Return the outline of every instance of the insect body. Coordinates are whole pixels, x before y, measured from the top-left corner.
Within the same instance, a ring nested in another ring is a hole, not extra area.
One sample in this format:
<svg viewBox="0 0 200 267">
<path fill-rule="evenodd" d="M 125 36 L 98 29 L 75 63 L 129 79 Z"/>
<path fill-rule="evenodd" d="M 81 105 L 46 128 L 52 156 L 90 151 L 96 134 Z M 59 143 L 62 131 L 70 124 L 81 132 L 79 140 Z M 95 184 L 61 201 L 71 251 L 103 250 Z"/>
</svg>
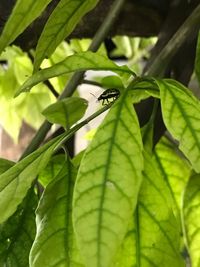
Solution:
<svg viewBox="0 0 200 267">
<path fill-rule="evenodd" d="M 102 99 L 102 105 L 105 105 L 111 103 L 115 101 L 120 95 L 120 91 L 118 89 L 112 88 L 110 89 L 108 89 L 103 92 L 98 98 L 98 101 L 101 101 Z M 105 100 L 107 103 L 105 104 Z"/>
</svg>

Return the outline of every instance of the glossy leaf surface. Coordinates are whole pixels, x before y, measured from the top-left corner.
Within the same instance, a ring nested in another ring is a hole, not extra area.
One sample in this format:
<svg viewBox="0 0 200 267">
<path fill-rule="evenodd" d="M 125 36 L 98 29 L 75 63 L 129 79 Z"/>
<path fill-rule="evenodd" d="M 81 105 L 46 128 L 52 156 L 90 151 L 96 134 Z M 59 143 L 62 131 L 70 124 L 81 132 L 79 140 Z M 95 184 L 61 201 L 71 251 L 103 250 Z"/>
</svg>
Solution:
<svg viewBox="0 0 200 267">
<path fill-rule="evenodd" d="M 127 230 L 129 222 L 135 207 L 142 178 L 143 161 L 142 150 L 141 136 L 138 123 L 135 112 L 133 108 L 131 98 L 127 95 L 127 90 L 115 103 L 98 129 L 95 136 L 83 157 L 75 186 L 73 206 L 73 214 L 74 226 L 77 237 L 79 248 L 87 267 L 107 267 L 111 265 Z"/>
<path fill-rule="evenodd" d="M 26 81 L 19 89 L 16 94 L 16 96 L 23 92 L 30 91 L 31 88 L 35 85 L 41 82 L 50 78 L 58 76 L 63 74 L 70 73 L 75 71 L 92 70 L 108 70 L 116 72 L 122 75 L 127 73 L 131 75 L 133 72 L 126 66 L 119 66 L 117 65 L 112 61 L 103 55 L 99 54 L 88 51 L 86 52 L 78 53 L 74 55 L 68 57 L 64 60 L 62 62 L 58 63 L 51 67 L 41 70 L 37 72 Z"/>
<path fill-rule="evenodd" d="M 90 10 L 97 4 L 98 0 L 61 0 L 56 7 L 49 18 L 47 22 L 41 35 L 37 45 L 36 52 L 34 67 L 37 71 L 43 59 L 50 56 L 57 46 L 72 32 L 76 25 L 86 13 Z"/>
<path fill-rule="evenodd" d="M 55 267 L 66 267 L 70 266 L 77 267 L 75 266 L 81 267 L 81 265 L 78 251 L 76 247 L 72 224 L 72 218 L 71 214 L 72 210 L 72 199 L 73 187 L 76 176 L 76 170 L 68 160 L 62 162 L 62 168 L 54 179 L 46 188 L 41 199 L 36 213 L 37 233 L 30 255 L 30 267 L 38 267 L 42 266 Z"/>
<path fill-rule="evenodd" d="M 15 40 L 17 36 L 22 33 L 31 22 L 39 16 L 44 9 L 51 1 L 52 0 L 42 0 L 38 1 L 32 0 L 18 0 L 5 26 L 0 38 L 0 53 L 2 52 L 4 48 L 10 44 L 11 42 Z"/>
<path fill-rule="evenodd" d="M 162 108 L 163 117 L 165 124 L 167 128 L 174 138 L 180 142 L 179 147 L 180 149 L 186 156 L 191 163 L 194 169 L 198 172 L 200 172 L 200 103 L 196 97 L 185 87 L 177 81 L 167 79 L 165 80 L 157 80 L 157 83 L 160 89 L 161 104 Z"/>
<path fill-rule="evenodd" d="M 68 129 L 75 123 L 80 119 L 82 118 L 85 113 L 86 110 L 88 105 L 86 100 L 82 98 L 76 97 L 69 97 L 71 98 L 66 98 L 55 103 L 47 107 L 42 113 L 47 119 L 49 122 L 59 124 L 65 128 Z"/>
<path fill-rule="evenodd" d="M 184 219 L 184 223 L 188 245 L 190 257 L 191 259 L 192 267 L 199 267 L 200 265 L 200 252 L 199 254 L 200 248 L 200 223 L 199 225 L 200 217 L 200 176 L 199 174 L 197 175 L 193 175 L 190 179 L 185 191 L 184 195 L 183 208 Z"/>
</svg>

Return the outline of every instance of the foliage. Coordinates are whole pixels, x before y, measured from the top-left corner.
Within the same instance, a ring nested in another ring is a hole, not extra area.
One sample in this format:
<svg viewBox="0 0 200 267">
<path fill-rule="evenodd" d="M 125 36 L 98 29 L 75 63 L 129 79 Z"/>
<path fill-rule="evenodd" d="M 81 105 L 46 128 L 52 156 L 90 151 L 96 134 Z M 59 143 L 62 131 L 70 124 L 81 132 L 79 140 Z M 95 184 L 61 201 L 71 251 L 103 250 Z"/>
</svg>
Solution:
<svg viewBox="0 0 200 267">
<path fill-rule="evenodd" d="M 92 52 L 90 40 L 72 40 L 70 44 L 62 41 L 70 34 L 83 16 L 96 5 L 98 1 L 85 0 L 81 1 L 61 0 L 52 13 L 46 24 L 38 42 L 36 50 L 25 53 L 16 47 L 7 47 L 43 10 L 50 1 L 17 1 L 0 38 L 1 61 L 0 76 L 0 121 L 11 136 L 16 140 L 23 120 L 36 128 L 40 125 L 43 115 L 53 124 L 57 124 L 63 127 L 65 132 L 47 142 L 24 158 L 15 163 L 0 158 L 0 265 L 14 267 L 54 267 L 116 267 L 185 266 L 189 258 L 193 267 L 200 267 L 200 234 L 198 221 L 200 212 L 200 102 L 191 90 L 176 80 L 145 76 L 138 72 L 142 69 L 142 56 L 148 56 L 149 45 L 154 45 L 154 40 L 134 39 L 126 36 L 113 38 L 118 48 L 112 53 L 116 55 L 125 55 L 129 60 L 126 65 L 120 66 L 108 57 L 104 48 Z M 74 95 L 78 85 L 76 77 L 86 70 L 101 70 L 112 71 L 112 75 L 94 80 L 89 82 L 104 88 L 117 88 L 121 95 L 116 99 L 107 90 L 108 105 L 95 112 L 91 116 L 80 122 L 88 106 L 87 100 Z M 86 150 L 71 158 L 68 153 L 66 143 L 81 127 L 108 109 L 106 116 L 95 132 L 92 140 Z M 137 114 L 133 105 L 151 96 L 154 100 L 154 108 L 146 125 L 141 129 Z M 167 132 L 153 148 L 153 139 L 159 102 L 162 116 Z M 200 44 L 198 40 L 195 71 L 199 80 Z M 42 140 L 35 139 L 38 147 Z M 34 63 L 29 59 L 34 55 Z M 53 86 L 54 96 L 50 90 Z M 59 95 L 57 102 L 55 92 Z M 32 11 L 27 13 L 27 7 Z"/>
</svg>

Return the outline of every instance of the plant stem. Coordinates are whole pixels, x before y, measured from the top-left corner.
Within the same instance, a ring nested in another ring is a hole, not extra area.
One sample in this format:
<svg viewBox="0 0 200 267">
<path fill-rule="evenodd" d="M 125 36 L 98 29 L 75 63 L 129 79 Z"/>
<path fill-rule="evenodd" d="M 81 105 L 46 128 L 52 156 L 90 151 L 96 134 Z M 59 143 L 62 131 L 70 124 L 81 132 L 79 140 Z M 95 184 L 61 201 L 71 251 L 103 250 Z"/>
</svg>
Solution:
<svg viewBox="0 0 200 267">
<path fill-rule="evenodd" d="M 164 71 L 172 58 L 180 47 L 190 35 L 192 31 L 197 30 L 199 26 L 200 22 L 200 3 L 194 10 L 190 16 L 189 16 L 178 30 L 168 42 L 166 46 L 161 51 L 147 71 L 146 75 L 153 76 L 158 76 L 162 77 Z"/>
<path fill-rule="evenodd" d="M 113 25 L 119 14 L 126 0 L 115 0 L 106 17 L 95 35 L 91 44 L 88 50 L 95 52 L 97 51 L 101 44 L 107 36 L 109 31 Z M 45 138 L 46 134 L 47 134 L 51 127 L 51 125 L 49 122 L 45 121 L 38 130 L 36 134 L 22 155 L 20 159 L 24 158 L 25 157 L 31 153 L 36 149 L 38 148 Z M 62 99 L 66 97 L 70 97 L 74 92 L 79 84 L 82 82 L 84 75 L 85 72 L 76 72 L 69 81 L 63 92 L 58 99 L 58 100 Z"/>
<path fill-rule="evenodd" d="M 94 81 L 85 79 L 81 82 L 84 84 L 93 85 L 98 87 L 102 87 L 101 83 Z"/>
<path fill-rule="evenodd" d="M 73 127 L 67 132 L 65 136 L 62 140 L 62 141 L 56 149 L 55 152 L 71 137 L 74 135 L 76 131 L 77 131 L 81 128 L 86 125 L 92 120 L 97 117 L 104 112 L 110 108 L 113 104 L 113 103 L 114 102 L 110 103 L 102 108 L 98 110 L 87 118 Z"/>
</svg>

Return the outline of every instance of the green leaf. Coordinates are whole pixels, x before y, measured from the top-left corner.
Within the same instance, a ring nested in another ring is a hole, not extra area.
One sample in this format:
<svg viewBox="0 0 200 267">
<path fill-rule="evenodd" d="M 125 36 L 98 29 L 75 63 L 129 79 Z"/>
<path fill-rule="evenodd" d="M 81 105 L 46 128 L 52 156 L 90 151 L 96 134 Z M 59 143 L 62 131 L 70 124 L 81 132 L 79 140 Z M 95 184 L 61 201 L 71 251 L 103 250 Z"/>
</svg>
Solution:
<svg viewBox="0 0 200 267">
<path fill-rule="evenodd" d="M 37 198 L 35 194 L 32 189 L 31 189 L 27 195 L 23 202 L 18 208 L 16 212 L 4 223 L 0 227 L 0 266 L 19 267 L 25 267 L 29 266 L 29 254 L 35 235 L 36 231 L 35 220 L 35 209 L 37 205 Z"/>
<path fill-rule="evenodd" d="M 46 188 L 43 194 L 36 212 L 37 233 L 30 255 L 30 267 L 38 267 L 43 266 L 54 267 L 56 266 L 69 267 L 67 266 L 82 267 L 75 241 L 72 225 L 72 217 L 71 213 L 72 209 L 72 201 L 73 187 L 76 176 L 76 170 L 68 160 L 66 160 L 61 164 L 63 165 L 60 171 L 55 178 Z"/>
<path fill-rule="evenodd" d="M 182 195 L 188 180 L 190 176 L 191 170 L 190 166 L 186 160 L 174 146 L 172 143 L 165 138 L 162 138 L 155 148 L 154 153 L 155 160 L 157 164 L 157 168 L 160 173 L 163 177 L 168 185 L 173 197 L 176 204 L 177 211 L 180 212 L 181 208 L 182 200 Z"/>
<path fill-rule="evenodd" d="M 63 162 L 65 159 L 65 155 L 63 154 L 57 154 L 59 155 L 52 156 L 47 165 L 39 174 L 38 176 L 38 180 L 44 188 L 45 187 L 57 176 L 57 175 L 63 166 Z"/>
<path fill-rule="evenodd" d="M 122 75 L 126 73 L 135 75 L 134 74 L 127 66 L 119 66 L 117 65 L 106 57 L 100 54 L 88 51 L 86 52 L 78 53 L 74 55 L 68 57 L 64 60 L 59 63 L 58 63 L 53 66 L 39 71 L 32 76 L 20 87 L 15 96 L 18 96 L 20 93 L 28 91 L 34 86 L 39 83 L 50 78 L 64 74 L 76 71 L 93 70 L 108 70 L 113 71 Z"/>
<path fill-rule="evenodd" d="M 87 108 L 88 104 L 87 100 L 77 97 L 69 97 L 71 98 L 66 98 L 55 103 L 47 107 L 42 113 L 46 118 L 46 119 L 52 123 L 54 123 L 59 124 L 65 128 L 69 129 L 72 125 L 82 118 Z"/>
<path fill-rule="evenodd" d="M 47 164 L 56 147 L 59 143 L 62 138 L 62 136 L 49 142 L 22 160 L 17 163 L 7 171 L 0 175 L 0 223 L 2 223 L 10 217 L 14 213 L 17 208 L 17 206 L 21 203 L 32 183 L 38 174 Z"/>
<path fill-rule="evenodd" d="M 18 0 L 5 26 L 0 38 L 0 53 L 2 52 L 4 48 L 10 44 L 11 42 L 15 40 L 17 36 L 23 32 L 31 22 L 41 14 L 44 9 L 51 1 L 52 0 L 42 0 L 38 1 L 32 0 Z"/>
<path fill-rule="evenodd" d="M 49 18 L 46 24 L 38 42 L 36 50 L 35 61 L 34 66 L 34 70 L 37 71 L 41 63 L 45 57 L 49 57 L 53 52 L 58 45 L 71 33 L 77 24 L 86 13 L 96 6 L 98 0 L 61 0 L 56 7 Z"/>
<path fill-rule="evenodd" d="M 6 159 L 0 158 L 0 174 L 1 174 L 6 171 L 16 163 L 12 161 Z"/>
<path fill-rule="evenodd" d="M 147 80 L 142 80 L 141 78 L 141 81 L 140 81 L 135 84 L 135 83 L 134 79 L 133 81 L 129 86 L 132 97 L 134 103 L 136 103 L 140 102 L 140 101 L 148 98 L 151 96 L 156 97 L 154 98 L 159 98 L 159 90 L 157 84 L 153 81 L 151 79 Z"/>
<path fill-rule="evenodd" d="M 105 88 L 111 88 L 124 89 L 123 83 L 122 83 L 121 79 L 117 76 L 105 76 L 107 77 L 103 77 L 101 80 L 101 85 Z"/>
<path fill-rule="evenodd" d="M 165 124 L 167 128 L 174 138 L 180 142 L 179 147 L 180 149 L 186 156 L 191 163 L 196 172 L 200 172 L 200 104 L 197 98 L 185 87 L 181 84 L 176 81 L 168 79 L 163 80 L 156 80 L 157 83 L 160 89 L 161 104 L 163 117 Z"/>
<path fill-rule="evenodd" d="M 180 233 L 180 227 L 173 213 L 171 206 L 171 195 L 167 185 L 163 178 L 158 171 L 155 162 L 150 154 L 145 153 L 144 170 L 144 176 L 138 198 L 138 203 L 127 233 L 117 256 L 116 267 L 122 267 L 143 266 L 148 267 L 152 266 L 159 267 L 167 267 L 171 266 L 176 267 L 183 267 L 184 263 L 180 253 L 180 242 L 181 238 Z"/>
<path fill-rule="evenodd" d="M 87 267 L 107 267 L 111 265 L 116 255 L 115 255 L 123 239 L 128 227 L 129 222 L 135 207 L 142 178 L 141 172 L 143 168 L 142 141 L 137 118 L 130 98 L 126 90 L 114 104 L 97 131 L 82 160 L 74 190 L 73 213 L 73 218 L 75 231 L 80 250 Z"/>
<path fill-rule="evenodd" d="M 200 85 L 200 31 L 198 37 L 196 52 L 195 63 L 195 72 L 199 83 Z"/>
<path fill-rule="evenodd" d="M 194 267 L 199 267 L 200 265 L 200 252 L 199 254 L 200 248 L 200 226 L 199 222 L 200 216 L 200 175 L 198 174 L 194 174 L 196 175 L 191 176 L 188 184 L 185 191 L 183 201 L 183 206 L 184 224 L 187 242 L 188 244 L 189 251 L 191 262 L 191 266 Z"/>
<path fill-rule="evenodd" d="M 158 266 L 169 267 L 167 266 L 179 267 L 184 266 L 183 260 L 180 253 L 180 229 L 176 219 L 173 213 L 172 205 L 172 197 L 168 187 L 162 176 L 160 176 L 155 164 L 150 155 L 145 152 L 145 164 L 144 177 L 139 196 L 138 207 L 135 213 L 136 248 L 137 249 L 136 260 L 136 266 L 153 266 Z"/>
</svg>

